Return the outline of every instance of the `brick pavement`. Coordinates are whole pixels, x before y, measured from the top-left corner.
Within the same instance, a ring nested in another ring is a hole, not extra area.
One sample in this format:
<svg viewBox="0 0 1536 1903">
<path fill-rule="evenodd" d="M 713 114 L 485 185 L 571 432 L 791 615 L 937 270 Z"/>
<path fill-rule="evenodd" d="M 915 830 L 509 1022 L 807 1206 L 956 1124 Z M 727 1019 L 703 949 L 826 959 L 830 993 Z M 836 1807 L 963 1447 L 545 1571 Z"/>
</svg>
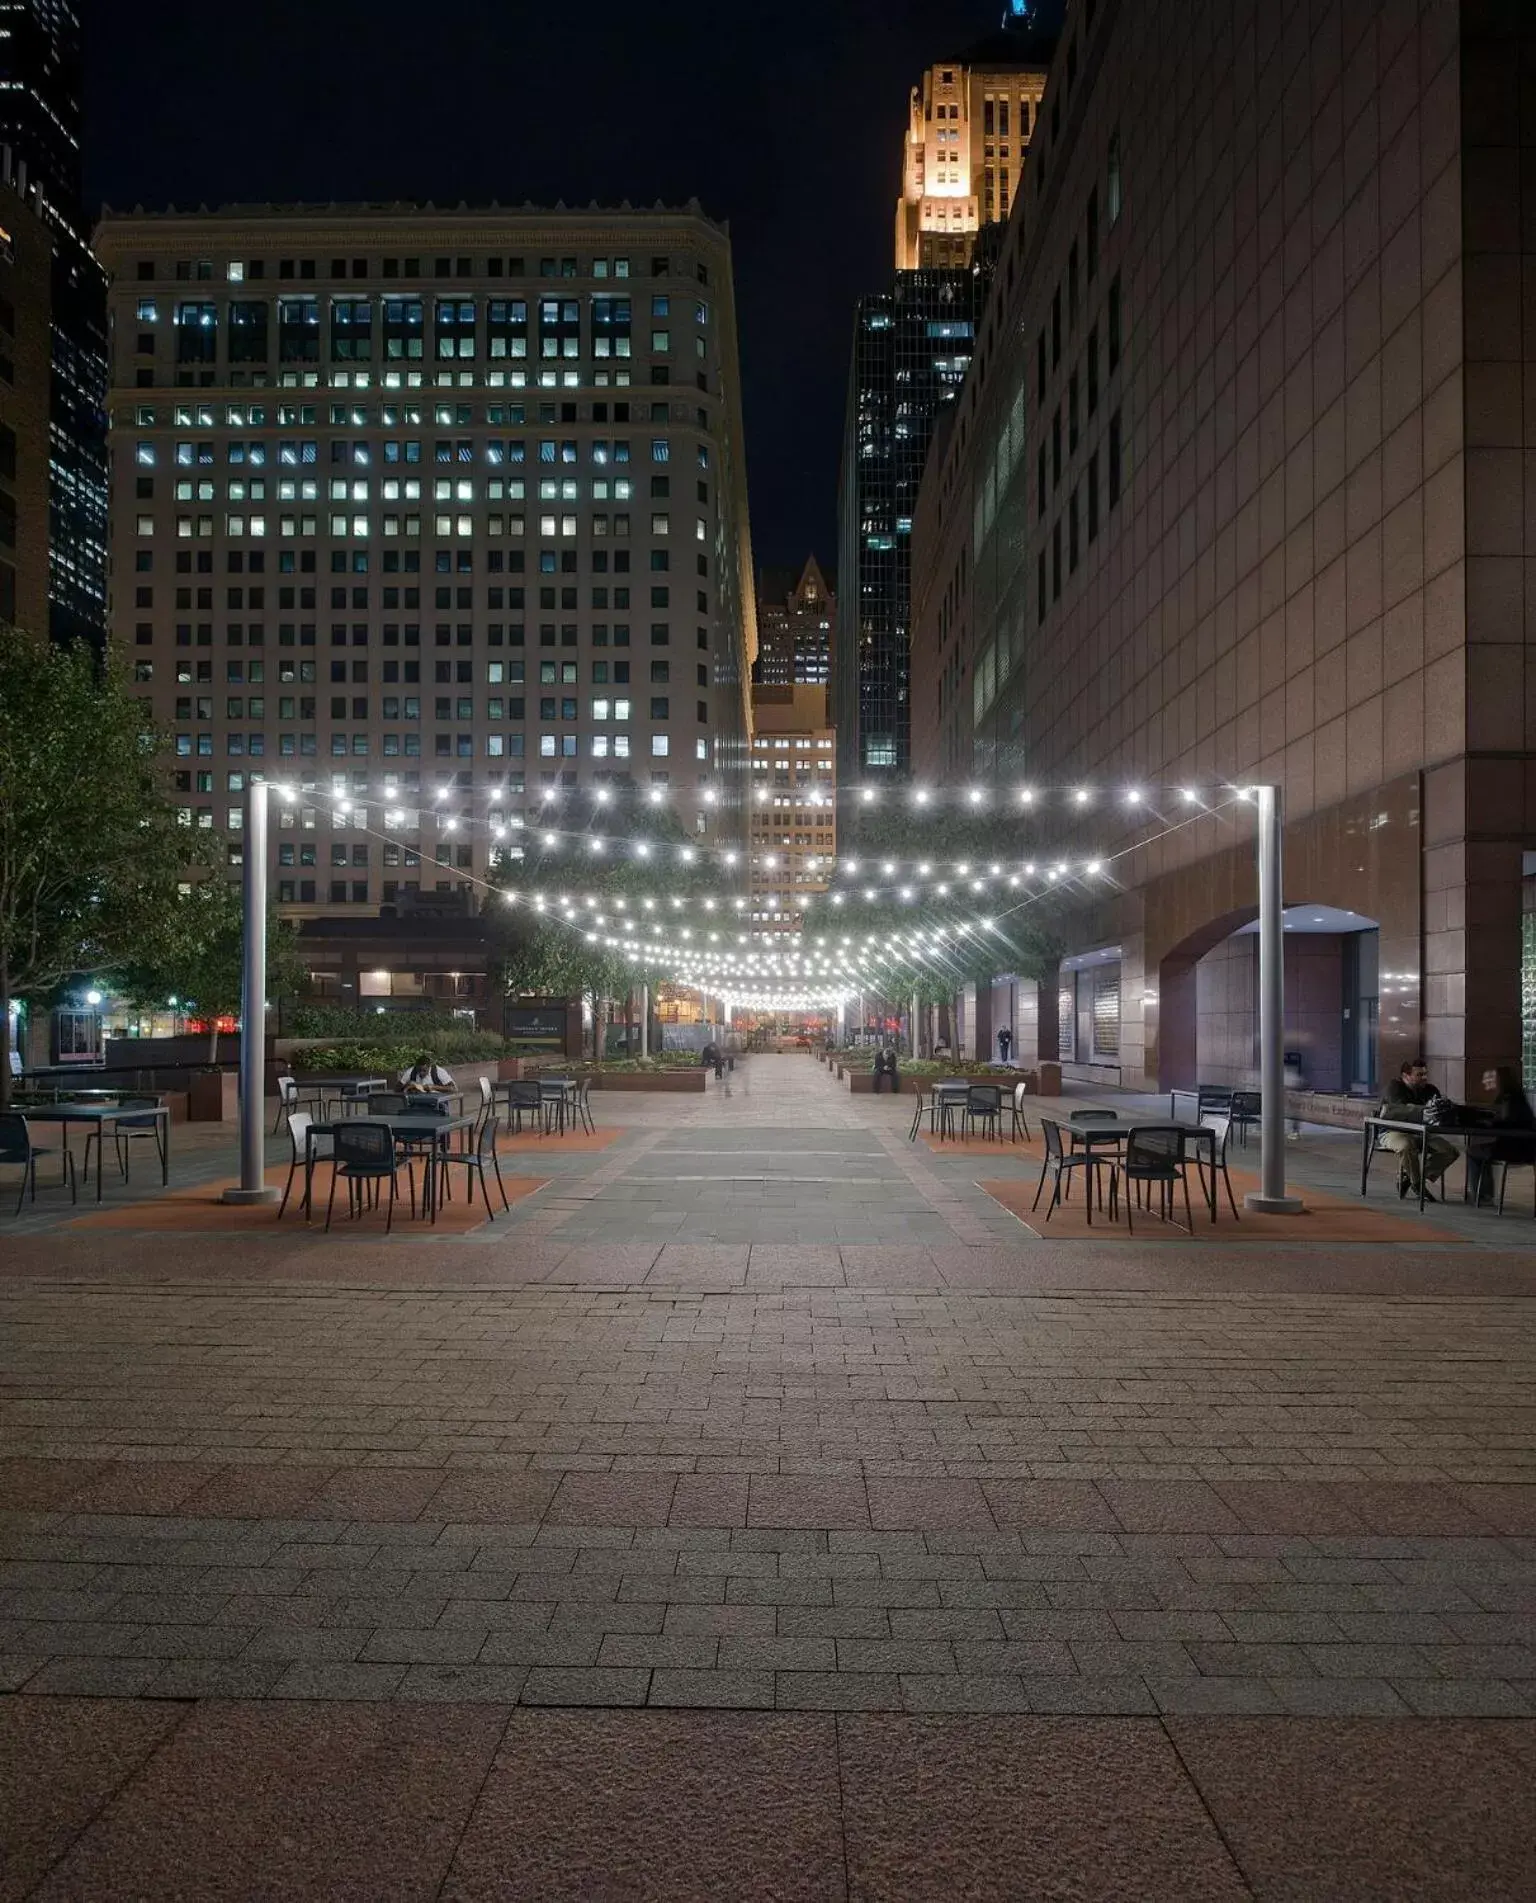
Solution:
<svg viewBox="0 0 1536 1903">
<path fill-rule="evenodd" d="M 746 1861 L 773 1895 L 1013 1893 L 1031 1870 L 1040 1895 L 1528 1895 L 1536 1724 L 1536 1392 L 1531 1253 L 1449 1211 L 1416 1251 L 1036 1244 L 969 1181 L 976 1164 L 906 1145 L 906 1106 L 845 1096 L 807 1059 L 756 1060 L 704 1099 L 599 1103 L 623 1134 L 608 1151 L 540 1160 L 550 1190 L 473 1237 L 322 1238 L 294 1223 L 229 1238 L 68 1231 L 48 1212 L 0 1239 L 0 1688 L 0 1762 L 43 1794 L 0 1827 L 0 1894 L 366 1894 L 367 1836 L 387 1814 L 399 1895 L 713 1894 Z M 1366 1824 L 1323 1767 L 1346 1762 L 1373 1796 Z M 211 1142 L 180 1152 L 184 1168 L 221 1174 L 228 1162 Z M 530 1806 L 530 1775 L 569 1801 Z M 1455 1223 L 1480 1246 L 1436 1249 Z"/>
</svg>

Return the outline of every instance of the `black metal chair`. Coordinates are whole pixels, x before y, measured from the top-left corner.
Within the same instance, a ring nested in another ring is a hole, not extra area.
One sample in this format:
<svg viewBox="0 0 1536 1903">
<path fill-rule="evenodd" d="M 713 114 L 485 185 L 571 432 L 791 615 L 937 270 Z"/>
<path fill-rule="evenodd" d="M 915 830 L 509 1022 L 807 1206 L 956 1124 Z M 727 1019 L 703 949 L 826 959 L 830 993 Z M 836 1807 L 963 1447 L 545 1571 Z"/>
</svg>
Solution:
<svg viewBox="0 0 1536 1903">
<path fill-rule="evenodd" d="M 478 1079 L 479 1108 L 476 1113 L 476 1121 L 473 1134 L 477 1141 L 480 1129 L 488 1117 L 494 1114 L 494 1091 L 490 1080 L 482 1074 Z"/>
<path fill-rule="evenodd" d="M 299 1089 L 295 1077 L 291 1075 L 280 1075 L 277 1080 L 278 1094 L 277 1112 L 273 1128 L 273 1135 L 281 1129 L 283 1117 L 297 1108 L 299 1101 Z"/>
<path fill-rule="evenodd" d="M 595 1134 L 595 1123 L 590 1106 L 590 1097 L 592 1086 L 592 1079 L 589 1074 L 580 1079 L 574 1103 L 575 1112 L 587 1134 Z"/>
<path fill-rule="evenodd" d="M 1041 1118 L 1045 1154 L 1040 1177 L 1030 1212 L 1036 1211 L 1048 1177 L 1052 1178 L 1052 1197 L 1047 1209 L 1047 1222 L 1057 1205 L 1068 1199 L 1073 1171 L 1083 1169 L 1087 1176 L 1087 1219 L 1091 1225 L 1093 1202 L 1093 1172 L 1101 1160 L 1088 1151 L 1067 1151 L 1062 1142 L 1060 1125 L 1053 1119 Z M 1066 1193 L 1062 1190 L 1065 1178 Z"/>
<path fill-rule="evenodd" d="M 553 1122 L 559 1135 L 564 1135 L 568 1115 L 574 1116 L 575 1107 L 572 1091 L 573 1080 L 567 1077 L 551 1077 L 539 1079 L 546 1134 Z"/>
<path fill-rule="evenodd" d="M 1011 1099 L 1011 1138 L 1016 1142 L 1021 1134 L 1026 1142 L 1031 1141 L 1031 1134 L 1025 1114 L 1025 1107 L 1028 1091 L 1027 1082 L 1020 1080 L 1013 1088 Z"/>
<path fill-rule="evenodd" d="M 1522 1160 L 1513 1159 L 1500 1161 L 1500 1181 L 1497 1206 L 1497 1214 L 1503 1214 L 1508 1175 L 1510 1168 L 1531 1168 L 1533 1172 L 1533 1216 L 1536 1216 L 1536 1153 L 1529 1158 Z"/>
<path fill-rule="evenodd" d="M 985 1135 L 989 1133 L 998 1141 L 1002 1140 L 1001 1128 L 1003 1093 L 1001 1086 L 986 1084 L 972 1084 L 966 1092 L 962 1118 L 962 1135 L 966 1137 L 979 1122 Z"/>
<path fill-rule="evenodd" d="M 544 1125 L 543 1099 L 541 1085 L 537 1079 L 512 1081 L 507 1096 L 509 1127 L 517 1134 L 522 1134 L 522 1122 L 524 1115 L 530 1115 L 536 1119 L 542 1132 Z"/>
<path fill-rule="evenodd" d="M 1201 1126 L 1212 1131 L 1216 1139 L 1213 1150 L 1213 1163 L 1215 1171 L 1225 1188 L 1233 1218 L 1240 1221 L 1228 1172 L 1227 1155 L 1231 1132 L 1231 1116 L 1225 1112 L 1208 1110 L 1201 1114 L 1198 1120 Z M 1209 1199 L 1214 1222 L 1217 1201 L 1216 1187 L 1213 1180 Z M 1203 1156 L 1197 1154 L 1195 1160 L 1203 1182 L 1207 1165 Z"/>
<path fill-rule="evenodd" d="M 494 1221 L 494 1213 L 489 1196 L 486 1174 L 488 1164 L 494 1174 L 504 1211 L 510 1206 L 500 1174 L 496 1148 L 496 1140 L 499 1121 L 493 1110 L 479 1125 L 470 1147 L 462 1150 L 437 1152 L 433 1159 L 443 1190 L 448 1191 L 449 1170 L 456 1165 L 466 1169 L 466 1192 L 472 1202 L 471 1176 L 477 1174 L 489 1220 Z M 433 1217 L 435 1221 L 437 1201 L 433 1198 Z"/>
<path fill-rule="evenodd" d="M 370 1093 L 367 1099 L 367 1112 L 370 1117 L 389 1116 L 402 1116 L 408 1114 L 412 1107 L 411 1102 L 404 1093 Z"/>
<path fill-rule="evenodd" d="M 1193 1222 L 1188 1192 L 1187 1171 L 1190 1161 L 1186 1148 L 1186 1133 L 1180 1128 L 1165 1126 L 1132 1126 L 1127 1132 L 1123 1152 L 1111 1162 L 1110 1203 L 1112 1219 L 1117 1212 L 1120 1177 L 1124 1176 L 1127 1184 L 1126 1207 L 1128 1228 L 1133 1234 L 1135 1198 L 1155 1183 L 1159 1188 L 1162 1219 L 1173 1224 L 1173 1193 L 1176 1183 L 1182 1187 L 1188 1233 L 1193 1234 Z"/>
<path fill-rule="evenodd" d="M 1068 1122 L 1075 1125 L 1091 1125 L 1115 1123 L 1119 1122 L 1119 1112 L 1094 1109 L 1073 1111 L 1069 1113 Z"/>
<path fill-rule="evenodd" d="M 962 1113 L 962 1124 L 969 1092 L 969 1086 L 946 1085 L 942 1079 L 933 1092 L 931 1111 L 931 1129 L 935 1129 L 941 1139 L 956 1136 L 955 1117 L 957 1110 Z"/>
<path fill-rule="evenodd" d="M 1261 1115 L 1261 1093 L 1257 1091 L 1235 1089 L 1231 1092 L 1229 1114 L 1240 1146 L 1247 1148 L 1248 1130 L 1258 1125 Z"/>
<path fill-rule="evenodd" d="M 338 1126 L 332 1133 L 335 1164 L 328 1198 L 325 1228 L 330 1229 L 338 1179 L 347 1181 L 350 1211 L 354 1220 L 362 1214 L 367 1187 L 388 1179 L 390 1193 L 385 1233 L 390 1232 L 398 1191 L 398 1169 L 400 1160 L 392 1132 L 387 1124 L 357 1120 L 349 1125 Z M 414 1208 L 414 1179 L 411 1175 L 412 1204 Z M 412 1169 L 407 1155 L 408 1174 Z"/>
<path fill-rule="evenodd" d="M 315 1119 L 307 1112 L 298 1111 L 291 1114 L 288 1120 L 288 1130 L 292 1146 L 291 1162 L 278 1213 L 279 1221 L 284 1214 L 296 1173 L 312 1162 L 335 1162 L 333 1138 L 325 1132 L 315 1136 L 312 1149 L 307 1135 Z M 310 1185 L 307 1180 L 302 1206 L 307 1217 L 310 1204 Z"/>
<path fill-rule="evenodd" d="M 37 1159 L 53 1154 L 52 1148 L 32 1143 L 28 1120 L 18 1112 L 0 1116 L 0 1165 L 16 1164 L 21 1167 L 22 1177 L 14 1213 L 19 1215 L 30 1187 L 31 1199 L 35 1204 L 37 1191 Z M 72 1204 L 78 1200 L 74 1159 L 66 1141 L 62 1149 L 63 1163 L 60 1184 L 70 1188 Z"/>
</svg>

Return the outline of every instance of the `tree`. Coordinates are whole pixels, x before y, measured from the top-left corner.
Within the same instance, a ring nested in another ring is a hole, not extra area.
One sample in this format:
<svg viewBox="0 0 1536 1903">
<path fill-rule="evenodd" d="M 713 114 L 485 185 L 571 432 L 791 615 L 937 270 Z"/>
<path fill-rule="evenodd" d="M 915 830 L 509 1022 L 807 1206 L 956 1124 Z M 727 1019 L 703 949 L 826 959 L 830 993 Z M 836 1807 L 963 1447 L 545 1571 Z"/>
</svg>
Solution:
<svg viewBox="0 0 1536 1903">
<path fill-rule="evenodd" d="M 60 649 L 13 627 L 0 627 L 0 1110 L 10 1102 L 10 1001 L 43 1001 L 66 981 L 106 971 L 151 937 L 175 894 L 186 841 L 166 792 L 163 754 L 143 707 L 115 668 L 99 669 L 95 655 L 82 644 Z"/>
<path fill-rule="evenodd" d="M 499 942 L 501 979 L 505 992 L 570 997 L 591 994 L 595 1056 L 602 1053 L 603 1002 L 628 997 L 643 975 L 642 963 L 594 938 L 589 929 L 550 911 L 541 915 L 526 901 L 531 893 L 574 895 L 626 903 L 631 918 L 640 919 L 645 900 L 712 898 L 724 920 L 740 879 L 712 851 L 695 843 L 672 812 L 643 805 L 632 790 L 608 801 L 566 799 L 550 845 L 542 828 L 530 827 L 515 846 L 508 847 L 493 872 L 494 884 L 519 898 L 515 906 L 495 902 L 487 913 Z"/>
<path fill-rule="evenodd" d="M 219 1018 L 239 1015 L 243 992 L 243 904 L 240 889 L 211 869 L 206 876 L 178 891 L 145 946 L 117 969 L 116 981 L 128 999 L 143 1006 L 160 1005 L 174 995 L 186 1009 L 195 1006 L 210 1028 L 209 1064 L 217 1062 Z M 293 928 L 270 914 L 267 923 L 267 990 L 270 997 L 299 990 L 304 976 Z"/>
</svg>

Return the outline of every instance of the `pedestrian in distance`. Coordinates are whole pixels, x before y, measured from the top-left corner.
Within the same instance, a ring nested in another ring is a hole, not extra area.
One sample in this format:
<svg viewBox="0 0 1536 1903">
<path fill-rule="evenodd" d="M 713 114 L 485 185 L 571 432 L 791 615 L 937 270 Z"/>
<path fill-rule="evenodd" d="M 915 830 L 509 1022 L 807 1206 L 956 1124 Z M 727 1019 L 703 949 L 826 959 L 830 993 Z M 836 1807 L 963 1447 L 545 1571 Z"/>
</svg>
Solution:
<svg viewBox="0 0 1536 1903">
<path fill-rule="evenodd" d="M 1010 1026 L 1004 1025 L 997 1031 L 997 1041 L 999 1050 L 1000 1062 L 1005 1066 L 1010 1063 L 1013 1036 Z"/>
</svg>

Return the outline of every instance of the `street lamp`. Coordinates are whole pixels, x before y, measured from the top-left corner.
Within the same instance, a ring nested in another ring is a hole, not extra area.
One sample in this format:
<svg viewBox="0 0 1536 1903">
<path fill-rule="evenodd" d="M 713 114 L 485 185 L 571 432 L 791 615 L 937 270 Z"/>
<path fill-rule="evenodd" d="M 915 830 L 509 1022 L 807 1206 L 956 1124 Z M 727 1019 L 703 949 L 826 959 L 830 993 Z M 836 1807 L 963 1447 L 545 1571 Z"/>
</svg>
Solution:
<svg viewBox="0 0 1536 1903">
<path fill-rule="evenodd" d="M 247 785 L 242 867 L 243 945 L 240 1080 L 240 1127 L 241 1179 L 239 1188 L 226 1188 L 221 1201 L 230 1204 L 259 1204 L 279 1201 L 279 1190 L 265 1183 L 264 1106 L 268 798 L 266 781 L 254 780 Z"/>
</svg>

